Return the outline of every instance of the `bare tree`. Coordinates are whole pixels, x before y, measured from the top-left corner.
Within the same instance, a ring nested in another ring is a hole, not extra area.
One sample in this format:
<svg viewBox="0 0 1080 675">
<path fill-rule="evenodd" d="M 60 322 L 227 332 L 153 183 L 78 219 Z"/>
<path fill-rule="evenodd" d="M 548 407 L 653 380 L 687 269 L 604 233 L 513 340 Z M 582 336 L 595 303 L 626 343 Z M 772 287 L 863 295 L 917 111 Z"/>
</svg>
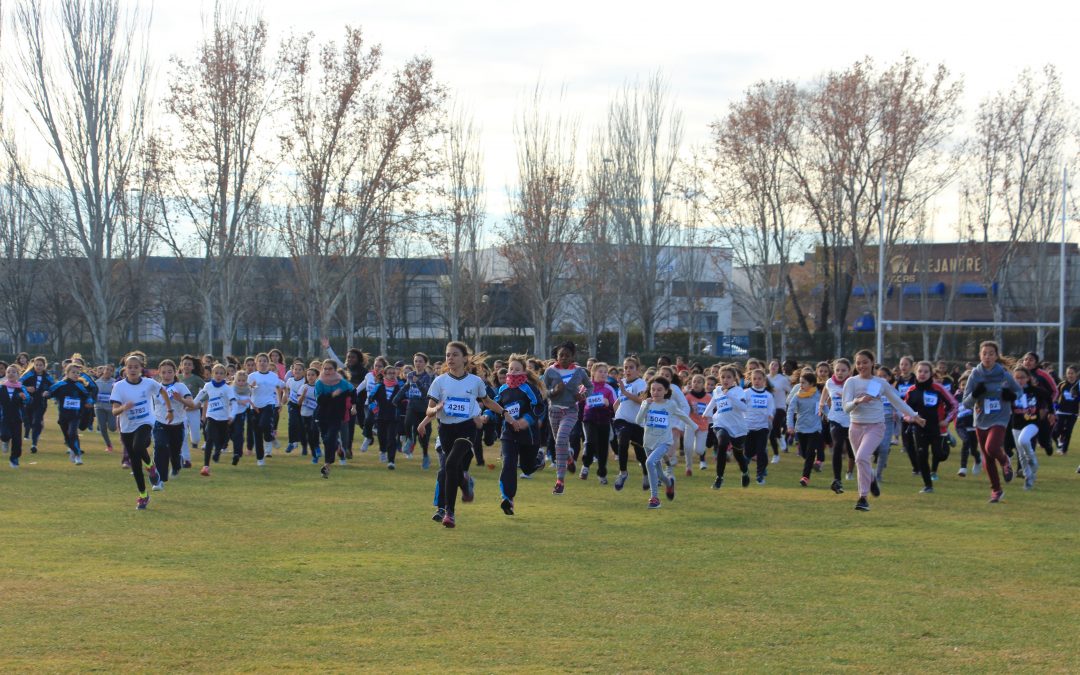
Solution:
<svg viewBox="0 0 1080 675">
<path fill-rule="evenodd" d="M 566 294 L 566 274 L 570 267 L 570 252 L 574 234 L 574 210 L 578 190 L 576 169 L 577 123 L 560 117 L 549 117 L 543 111 L 545 107 L 541 88 L 537 85 L 530 102 L 523 110 L 515 125 L 517 148 L 518 184 L 510 199 L 510 214 L 502 231 L 503 253 L 510 265 L 514 279 L 528 294 L 534 332 L 534 353 L 544 354 L 557 311 Z"/>
<path fill-rule="evenodd" d="M 173 254 L 182 259 L 193 257 L 205 259 L 196 279 L 203 304 L 204 346 L 212 352 L 214 317 L 218 317 L 223 356 L 232 355 L 232 343 L 245 305 L 239 301 L 250 269 L 240 258 L 255 229 L 256 220 L 253 216 L 276 166 L 260 151 L 261 133 L 277 102 L 273 91 L 276 75 L 266 59 L 268 37 L 266 24 L 258 14 L 243 13 L 216 3 L 192 61 L 173 57 L 174 71 L 165 105 L 178 127 L 178 141 L 172 166 L 178 213 L 165 220 L 158 232 Z"/>
<path fill-rule="evenodd" d="M 9 167 L 0 190 L 0 286 L 0 315 L 12 339 L 12 344 L 16 352 L 24 350 L 31 323 L 36 296 L 35 288 L 44 264 L 45 241 L 44 228 L 30 207 L 28 193 L 32 188 L 26 185 L 13 168 Z"/>
<path fill-rule="evenodd" d="M 655 327 L 666 307 L 660 300 L 661 252 L 671 244 L 676 229 L 671 210 L 671 192 L 675 166 L 683 135 L 682 116 L 669 101 L 670 93 L 666 80 L 658 72 L 644 85 L 625 86 L 610 106 L 608 116 L 608 149 L 614 165 L 610 204 L 621 247 L 622 258 L 634 273 L 626 277 L 630 304 L 643 332 L 646 350 L 655 348 Z M 618 307 L 620 320 L 625 321 L 624 307 Z"/>
<path fill-rule="evenodd" d="M 328 334 L 331 321 L 350 290 L 349 280 L 356 275 L 360 259 L 372 255 L 390 234 L 385 225 L 409 221 L 401 216 L 411 213 L 420 184 L 437 172 L 439 164 L 432 142 L 441 130 L 439 115 L 445 99 L 445 88 L 435 80 L 431 59 L 417 56 L 391 75 L 389 88 L 378 78 L 382 62 L 381 46 L 367 47 L 360 30 L 347 27 L 340 52 L 333 42 L 323 46 L 315 59 L 311 34 L 286 40 L 281 51 L 285 99 L 290 121 L 285 150 L 297 170 L 283 226 L 283 241 L 294 263 L 299 290 L 308 298 L 308 348 L 313 354 L 318 337 Z M 391 203 L 399 211 L 398 218 L 390 218 Z"/>
<path fill-rule="evenodd" d="M 18 44 L 17 78 L 28 112 L 50 151 L 50 168 L 35 172 L 29 168 L 18 169 L 28 183 L 31 175 L 43 182 L 43 190 L 60 196 L 62 210 L 50 215 L 46 201 L 34 198 L 30 202 L 48 228 L 48 236 L 70 243 L 71 265 L 81 278 L 70 291 L 85 315 L 97 360 L 104 361 L 108 356 L 110 327 L 118 312 L 113 293 L 114 265 L 123 237 L 119 229 L 131 167 L 142 141 L 149 69 L 146 45 L 139 41 L 148 26 L 136 9 L 122 11 L 117 0 L 64 0 L 52 6 L 56 12 L 47 12 L 38 0 L 28 0 L 17 6 L 15 16 Z M 17 154 L 9 147 L 8 157 L 15 161 Z M 59 40 L 49 29 L 55 22 Z"/>
<path fill-rule="evenodd" d="M 611 159 L 605 160 L 604 137 L 594 140 L 588 156 L 582 198 L 584 206 L 580 218 L 580 242 L 572 249 L 570 277 L 573 281 L 572 307 L 575 317 L 579 319 L 588 342 L 588 353 L 594 357 L 598 354 L 600 333 L 615 315 L 616 289 L 621 268 L 616 259 L 617 251 L 608 200 L 611 179 L 608 168 Z"/>
</svg>

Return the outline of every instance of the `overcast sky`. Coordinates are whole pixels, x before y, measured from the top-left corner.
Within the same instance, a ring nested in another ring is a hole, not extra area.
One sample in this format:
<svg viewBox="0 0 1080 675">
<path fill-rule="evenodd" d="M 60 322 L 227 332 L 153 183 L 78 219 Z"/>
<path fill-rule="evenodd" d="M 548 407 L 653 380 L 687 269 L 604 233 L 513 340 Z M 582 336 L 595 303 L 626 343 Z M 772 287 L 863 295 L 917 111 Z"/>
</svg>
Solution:
<svg viewBox="0 0 1080 675">
<path fill-rule="evenodd" d="M 490 214 L 504 214 L 506 186 L 514 180 L 513 119 L 525 92 L 541 79 L 550 91 L 565 87 L 564 106 L 581 117 L 583 137 L 590 136 L 613 92 L 628 80 L 645 77 L 659 68 L 668 76 L 677 103 L 684 112 L 687 144 L 704 142 L 709 122 L 725 112 L 729 103 L 756 80 L 774 78 L 811 79 L 827 70 L 842 68 L 867 54 L 881 63 L 892 62 L 906 52 L 927 63 L 945 62 L 954 74 L 963 76 L 968 112 L 985 95 L 1009 87 L 1022 68 L 1057 64 L 1071 100 L 1080 102 L 1080 56 L 1075 35 L 1080 26 L 1080 3 L 1033 0 L 1006 3 L 938 1 L 875 2 L 696 2 L 669 0 L 648 3 L 545 0 L 538 2 L 313 0 L 268 0 L 251 6 L 261 7 L 275 40 L 290 31 L 313 31 L 319 39 L 340 39 L 343 24 L 362 27 L 368 39 L 383 44 L 388 65 L 397 65 L 418 52 L 432 57 L 439 76 L 471 111 L 482 129 Z M 154 4 L 152 52 L 157 65 L 159 86 L 168 77 L 167 58 L 174 53 L 190 54 L 202 21 L 199 3 L 163 1 Z"/>
</svg>

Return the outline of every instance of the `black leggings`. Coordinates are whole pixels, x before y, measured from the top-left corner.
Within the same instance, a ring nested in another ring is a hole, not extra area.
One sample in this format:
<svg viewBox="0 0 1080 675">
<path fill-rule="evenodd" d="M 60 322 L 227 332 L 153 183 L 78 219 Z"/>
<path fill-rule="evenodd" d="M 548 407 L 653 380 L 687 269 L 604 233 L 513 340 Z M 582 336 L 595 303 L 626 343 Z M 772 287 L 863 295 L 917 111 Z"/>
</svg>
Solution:
<svg viewBox="0 0 1080 675">
<path fill-rule="evenodd" d="M 438 473 L 437 507 L 445 509 L 448 513 L 453 514 L 455 510 L 458 490 L 466 483 L 465 473 L 473 454 L 473 442 L 477 429 L 471 419 L 457 424 L 440 424 L 439 429 L 440 447 L 445 456 Z"/>
<path fill-rule="evenodd" d="M 265 445 L 273 442 L 276 420 L 277 416 L 276 409 L 273 405 L 268 404 L 257 411 L 259 412 L 253 412 L 254 416 L 249 418 L 249 435 L 252 427 L 254 428 L 255 444 L 255 452 L 258 460 L 263 460 L 265 453 Z"/>
<path fill-rule="evenodd" d="M 516 440 L 503 437 L 501 441 L 502 451 L 502 468 L 500 478 L 500 489 L 503 498 L 513 501 L 516 495 L 519 465 L 523 474 L 530 475 L 536 470 L 537 449 L 534 445 L 521 443 Z"/>
<path fill-rule="evenodd" d="M 926 488 L 932 487 L 931 470 L 931 458 L 933 458 L 935 472 L 942 450 L 942 439 L 937 430 L 937 425 L 933 424 L 934 428 L 932 432 L 921 432 L 917 430 L 913 432 L 918 469 Z"/>
<path fill-rule="evenodd" d="M 138 427 L 134 432 L 121 432 L 120 437 L 125 454 L 129 457 L 132 471 L 140 497 L 146 495 L 146 484 L 144 474 L 144 465 L 148 470 L 151 466 L 151 461 L 148 451 L 151 440 L 152 428 L 149 424 Z"/>
<path fill-rule="evenodd" d="M 773 419 L 769 436 L 769 441 L 774 455 L 779 455 L 779 440 L 784 432 L 786 425 L 786 410 L 778 408 L 775 412 Z"/>
<path fill-rule="evenodd" d="M 386 453 L 388 462 L 392 464 L 395 460 L 398 445 L 397 422 L 395 419 L 380 419 L 376 421 L 376 429 L 381 453 Z"/>
<path fill-rule="evenodd" d="M 981 454 L 978 447 L 977 437 L 974 428 L 970 426 L 956 428 L 962 439 L 960 459 L 960 467 L 966 470 L 969 457 L 973 458 L 974 464 L 978 465 L 981 461 Z"/>
<path fill-rule="evenodd" d="M 906 422 L 901 422 L 901 437 L 902 445 L 909 458 L 913 472 L 921 472 L 917 455 L 917 451 L 914 434 L 914 425 Z"/>
<path fill-rule="evenodd" d="M 17 413 L 5 417 L 2 423 L 2 434 L 0 434 L 0 439 L 5 443 L 10 443 L 10 459 L 17 460 L 22 456 L 22 420 Z"/>
<path fill-rule="evenodd" d="M 636 458 L 642 469 L 643 475 L 647 475 L 647 455 L 644 450 L 643 445 L 644 428 L 640 426 L 623 421 L 618 428 L 618 456 L 620 473 L 627 473 L 629 447 L 633 445 Z"/>
<path fill-rule="evenodd" d="M 408 438 L 414 442 L 419 444 L 425 457 L 429 455 L 429 445 L 431 434 L 431 426 L 426 427 L 423 435 L 418 435 L 416 429 L 419 423 L 426 415 L 426 410 L 422 409 L 418 410 L 410 405 L 406 411 L 405 420 L 405 430 Z"/>
<path fill-rule="evenodd" d="M 1061 453 L 1067 454 L 1071 440 L 1071 436 L 1077 419 L 1077 415 L 1058 414 L 1053 431 L 1053 435 L 1061 444 Z"/>
<path fill-rule="evenodd" d="M 1047 456 L 1052 456 L 1054 451 L 1054 445 L 1052 441 L 1052 428 L 1047 417 L 1038 419 L 1038 430 L 1037 439 L 1038 445 L 1042 446 Z"/>
<path fill-rule="evenodd" d="M 154 446 L 154 463 L 157 469 L 160 481 L 167 482 L 169 477 L 169 467 L 171 462 L 173 472 L 177 473 L 181 470 L 182 464 L 181 452 L 185 428 L 183 424 L 165 425 L 159 423 L 154 426 L 153 434 Z"/>
<path fill-rule="evenodd" d="M 727 448 L 730 444 L 733 456 L 739 467 L 741 473 L 747 473 L 749 464 L 743 449 L 746 436 L 732 437 L 726 429 L 716 428 L 717 444 L 717 458 L 716 473 L 717 477 L 722 479 L 724 477 L 727 461 Z"/>
<path fill-rule="evenodd" d="M 610 424 L 585 421 L 583 425 L 585 444 L 584 456 L 582 460 L 583 466 L 590 467 L 595 459 L 598 466 L 597 477 L 607 477 L 607 462 L 609 453 L 608 440 L 610 433 Z"/>
<path fill-rule="evenodd" d="M 746 453 L 748 462 L 750 457 L 756 458 L 756 469 L 758 477 L 764 476 L 766 472 L 768 464 L 768 440 L 770 429 L 768 428 L 748 430 L 746 445 Z"/>
<path fill-rule="evenodd" d="M 845 454 L 854 459 L 854 454 L 851 448 L 849 438 L 849 428 L 841 425 L 835 422 L 830 422 L 830 432 L 832 439 L 832 463 L 834 476 L 834 480 L 840 481 L 842 475 L 843 461 Z"/>
<path fill-rule="evenodd" d="M 819 450 L 822 446 L 822 437 L 820 432 L 800 433 L 795 434 L 799 447 L 799 451 L 804 459 L 803 472 L 802 474 L 804 478 L 809 478 L 816 458 Z"/>
<path fill-rule="evenodd" d="M 334 463 L 337 454 L 341 446 L 340 437 L 343 421 L 341 420 L 334 420 L 332 421 L 318 421 L 317 425 L 321 436 L 324 456 L 324 464 L 329 465 Z"/>
<path fill-rule="evenodd" d="M 224 421 L 211 418 L 207 418 L 206 423 L 206 444 L 204 448 L 204 466 L 209 466 L 212 456 L 218 457 L 227 444 L 229 436 L 229 424 L 227 420 Z"/>
</svg>

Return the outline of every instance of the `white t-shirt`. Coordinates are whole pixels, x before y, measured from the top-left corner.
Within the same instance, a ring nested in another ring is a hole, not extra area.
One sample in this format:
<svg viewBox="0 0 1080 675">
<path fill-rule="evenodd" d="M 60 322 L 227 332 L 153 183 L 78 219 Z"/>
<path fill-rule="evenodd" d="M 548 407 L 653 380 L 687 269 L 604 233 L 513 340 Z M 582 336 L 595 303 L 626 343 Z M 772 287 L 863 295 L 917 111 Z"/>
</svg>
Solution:
<svg viewBox="0 0 1080 675">
<path fill-rule="evenodd" d="M 173 416 L 171 423 L 167 421 L 167 415 L 169 411 L 160 397 L 154 398 L 154 412 L 156 421 L 162 424 L 175 425 L 179 425 L 185 423 L 185 416 L 181 413 L 186 412 L 186 408 L 178 401 L 174 398 L 173 393 L 178 392 L 183 399 L 191 396 L 190 390 L 181 382 L 175 380 L 173 384 L 161 386 L 169 397 Z"/>
<path fill-rule="evenodd" d="M 252 405 L 256 408 L 261 408 L 267 406 L 278 406 L 278 389 L 284 387 L 284 383 L 274 370 L 263 374 L 257 371 L 248 375 L 248 383 L 252 390 Z"/>
<path fill-rule="evenodd" d="M 132 384 L 125 378 L 114 384 L 109 402 L 123 404 L 130 403 L 134 404 L 132 408 L 121 413 L 118 418 L 120 432 L 128 433 L 133 432 L 143 426 L 152 426 L 154 422 L 154 405 L 155 398 L 160 404 L 160 394 L 162 387 L 160 383 L 152 379 L 143 377 L 138 384 Z M 174 406 L 174 410 L 179 406 Z"/>
<path fill-rule="evenodd" d="M 232 387 L 226 383 L 216 387 L 212 382 L 206 384 L 194 399 L 196 403 L 207 402 L 207 418 L 226 422 L 232 417 L 233 407 L 237 397 Z"/>
<path fill-rule="evenodd" d="M 437 417 L 440 424 L 456 424 L 466 421 L 479 414 L 474 406 L 478 400 L 488 397 L 486 387 L 482 379 L 472 373 L 467 373 L 460 379 L 456 378 L 449 373 L 444 373 L 435 378 L 428 391 L 428 397 L 439 405 L 439 411 Z"/>
<path fill-rule="evenodd" d="M 785 375 L 781 373 L 768 376 L 768 379 L 773 388 L 774 405 L 777 410 L 786 410 L 787 398 L 793 388 L 790 379 Z"/>
<path fill-rule="evenodd" d="M 300 410 L 301 417 L 310 417 L 314 415 L 317 405 L 317 400 L 315 396 L 315 389 L 314 385 L 309 385 L 305 382 L 301 381 L 300 387 L 297 395 L 299 403 L 299 398 L 303 398 Z"/>
<path fill-rule="evenodd" d="M 636 417 L 640 407 L 640 403 L 636 403 L 625 396 L 622 391 L 617 389 L 618 410 L 616 412 L 614 419 L 636 424 Z M 623 388 L 627 391 L 636 396 L 641 396 L 647 391 L 647 384 L 643 378 L 639 378 L 628 384 L 625 379 L 622 380 Z"/>
<path fill-rule="evenodd" d="M 289 389 L 288 402 L 294 404 L 299 403 L 299 396 L 301 388 L 305 385 L 305 379 L 295 379 L 290 375 L 286 380 L 285 386 Z"/>
<path fill-rule="evenodd" d="M 829 398 L 827 414 L 827 419 L 831 422 L 835 422 L 844 427 L 850 427 L 850 416 L 843 408 L 843 396 L 844 384 L 839 384 L 831 377 L 826 381 L 825 390 Z"/>
<path fill-rule="evenodd" d="M 233 390 L 236 395 L 236 398 L 233 404 L 232 416 L 235 417 L 249 410 L 251 406 L 251 397 L 250 390 L 245 394 L 240 394 L 232 385 L 228 385 L 233 388 Z"/>
</svg>

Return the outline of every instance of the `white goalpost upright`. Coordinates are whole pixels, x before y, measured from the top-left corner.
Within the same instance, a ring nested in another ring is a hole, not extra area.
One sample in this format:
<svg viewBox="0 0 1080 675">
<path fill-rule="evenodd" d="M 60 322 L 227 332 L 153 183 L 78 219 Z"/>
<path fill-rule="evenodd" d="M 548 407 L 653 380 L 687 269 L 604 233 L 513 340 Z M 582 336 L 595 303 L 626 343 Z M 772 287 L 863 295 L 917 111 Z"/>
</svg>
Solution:
<svg viewBox="0 0 1080 675">
<path fill-rule="evenodd" d="M 1057 328 L 1059 332 L 1057 360 L 1060 374 L 1064 375 L 1065 363 L 1066 314 L 1065 308 L 1066 294 L 1066 273 L 1067 183 L 1067 168 L 1063 169 L 1059 261 L 1059 313 L 1057 322 L 1018 322 L 926 320 L 883 320 L 884 305 L 883 301 L 885 284 L 884 257 L 884 213 L 886 196 L 883 178 L 882 182 L 879 217 L 878 274 L 876 330 L 876 354 L 881 358 L 884 346 L 884 329 L 893 326 L 937 326 L 998 327 Z"/>
</svg>

